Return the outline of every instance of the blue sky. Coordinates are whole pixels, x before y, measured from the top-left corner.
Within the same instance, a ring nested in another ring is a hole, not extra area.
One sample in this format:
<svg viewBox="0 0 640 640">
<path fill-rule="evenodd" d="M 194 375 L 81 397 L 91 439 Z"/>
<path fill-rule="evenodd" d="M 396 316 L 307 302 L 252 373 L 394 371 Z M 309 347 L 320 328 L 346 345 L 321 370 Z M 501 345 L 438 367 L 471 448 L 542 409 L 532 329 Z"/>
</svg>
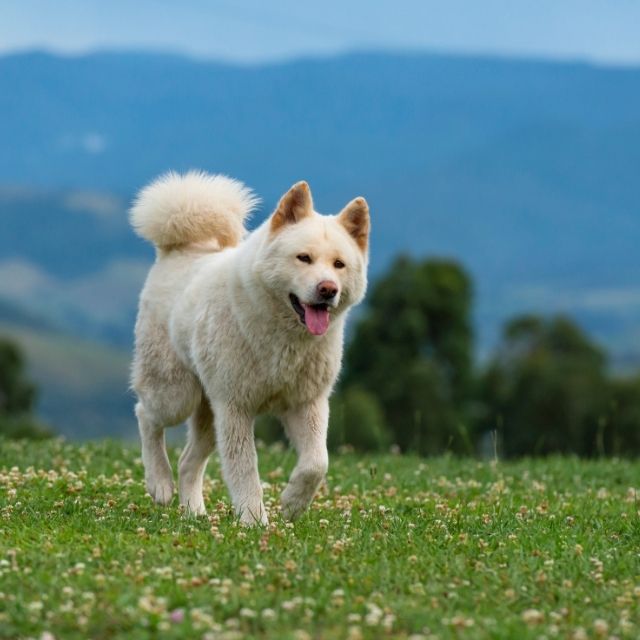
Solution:
<svg viewBox="0 0 640 640">
<path fill-rule="evenodd" d="M 605 64 L 640 64 L 640 0 L 354 0 L 323 0 L 319 2 L 248 0 L 58 0 L 6 0 L 0 4 L 0 52 L 38 48 L 73 53 L 104 49 L 149 49 L 182 52 L 201 57 L 248 62 L 259 62 L 309 55 L 328 55 L 354 49 L 425 49 L 448 52 L 512 55 L 541 58 L 587 60 Z"/>
</svg>

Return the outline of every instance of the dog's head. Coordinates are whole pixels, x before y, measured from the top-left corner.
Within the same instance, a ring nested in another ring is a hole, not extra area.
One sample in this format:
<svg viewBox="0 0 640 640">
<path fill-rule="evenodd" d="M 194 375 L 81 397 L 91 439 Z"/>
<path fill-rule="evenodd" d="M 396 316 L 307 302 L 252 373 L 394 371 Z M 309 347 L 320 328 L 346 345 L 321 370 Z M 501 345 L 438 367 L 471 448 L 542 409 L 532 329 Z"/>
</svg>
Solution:
<svg viewBox="0 0 640 640">
<path fill-rule="evenodd" d="M 314 211 L 310 189 L 306 182 L 299 182 L 284 195 L 268 222 L 268 236 L 258 258 L 259 276 L 272 296 L 283 305 L 283 313 L 290 313 L 292 318 L 301 328 L 316 336 L 324 335 L 328 330 L 332 319 L 363 299 L 365 292 L 370 222 L 368 205 L 362 197 L 354 199 L 336 216 L 323 216 Z"/>
</svg>

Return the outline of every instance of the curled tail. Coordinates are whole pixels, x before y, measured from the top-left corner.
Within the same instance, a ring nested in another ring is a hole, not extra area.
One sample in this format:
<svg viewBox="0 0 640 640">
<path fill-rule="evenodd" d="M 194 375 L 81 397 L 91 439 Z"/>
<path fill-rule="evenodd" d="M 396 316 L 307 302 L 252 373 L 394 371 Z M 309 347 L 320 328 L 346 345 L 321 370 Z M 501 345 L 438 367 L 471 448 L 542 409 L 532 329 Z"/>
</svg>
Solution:
<svg viewBox="0 0 640 640">
<path fill-rule="evenodd" d="M 202 172 L 191 171 L 183 175 L 171 172 L 163 175 L 141 190 L 134 203 L 130 213 L 131 224 L 139 235 L 163 250 L 169 250 L 191 244 L 215 240 L 220 248 L 238 245 L 244 234 L 244 221 L 258 203 L 258 199 L 251 190 L 238 181 L 222 175 L 212 175 Z"/>
</svg>

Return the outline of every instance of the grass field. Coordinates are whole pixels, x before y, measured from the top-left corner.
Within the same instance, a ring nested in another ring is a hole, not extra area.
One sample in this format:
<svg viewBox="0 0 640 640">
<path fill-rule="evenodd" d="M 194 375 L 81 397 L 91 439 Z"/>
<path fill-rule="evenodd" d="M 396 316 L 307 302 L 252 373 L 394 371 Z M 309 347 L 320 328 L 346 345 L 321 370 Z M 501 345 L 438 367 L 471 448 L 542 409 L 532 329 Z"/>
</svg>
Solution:
<svg viewBox="0 0 640 640">
<path fill-rule="evenodd" d="M 259 453 L 271 523 L 267 528 L 242 529 L 233 518 L 215 459 L 208 471 L 208 518 L 189 519 L 175 506 L 159 509 L 145 495 L 138 451 L 109 441 L 77 446 L 61 442 L 17 443 L 0 440 L 0 638 L 95 638 L 379 638 L 640 638 L 640 464 L 636 462 L 556 459 L 493 464 L 445 457 L 423 460 L 411 457 L 337 455 L 332 458 L 328 481 L 309 513 L 293 525 L 278 517 L 278 497 L 295 459 L 289 451 L 263 448 Z"/>
</svg>

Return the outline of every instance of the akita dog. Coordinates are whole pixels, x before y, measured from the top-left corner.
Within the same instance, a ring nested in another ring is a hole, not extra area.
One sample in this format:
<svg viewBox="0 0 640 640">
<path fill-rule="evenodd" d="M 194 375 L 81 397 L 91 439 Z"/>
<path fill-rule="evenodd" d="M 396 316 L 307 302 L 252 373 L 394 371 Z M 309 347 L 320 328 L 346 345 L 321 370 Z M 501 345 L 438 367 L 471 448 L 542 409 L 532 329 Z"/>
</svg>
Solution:
<svg viewBox="0 0 640 640">
<path fill-rule="evenodd" d="M 140 433 L 147 491 L 159 504 L 171 501 L 174 485 L 164 441 L 164 428 L 188 420 L 188 440 L 179 462 L 179 503 L 195 514 L 204 514 L 203 478 L 207 461 L 217 441 L 223 475 L 235 509 L 243 524 L 267 523 L 252 428 L 255 416 L 264 412 L 279 416 L 299 457 L 281 499 L 284 516 L 294 519 L 308 507 L 329 466 L 326 442 L 329 412 L 328 400 L 340 369 L 346 312 L 365 295 L 370 223 L 368 205 L 362 197 L 353 199 L 336 217 L 315 213 L 308 183 L 298 182 L 282 197 L 274 213 L 256 230 L 246 235 L 243 222 L 257 202 L 251 191 L 239 182 L 224 176 L 192 172 L 185 175 L 167 174 L 143 189 L 131 209 L 131 222 L 137 233 L 157 246 L 157 256 L 142 291 L 136 327 L 132 385 L 138 397 L 136 412 Z"/>
</svg>

